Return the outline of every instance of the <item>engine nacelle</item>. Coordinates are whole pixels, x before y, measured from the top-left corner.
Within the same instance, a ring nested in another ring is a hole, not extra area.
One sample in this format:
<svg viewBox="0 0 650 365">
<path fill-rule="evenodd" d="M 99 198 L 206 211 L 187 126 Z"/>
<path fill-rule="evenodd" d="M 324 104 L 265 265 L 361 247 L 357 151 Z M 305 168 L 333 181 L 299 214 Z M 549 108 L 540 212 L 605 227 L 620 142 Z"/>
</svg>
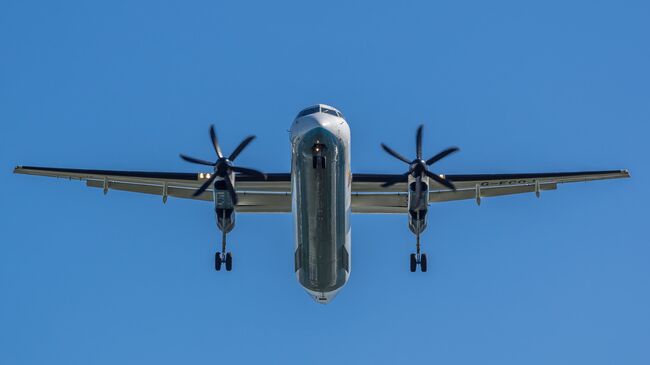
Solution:
<svg viewBox="0 0 650 365">
<path fill-rule="evenodd" d="M 422 233 L 427 228 L 427 218 L 429 199 L 429 180 L 427 177 L 423 177 L 420 181 L 420 195 L 417 194 L 417 186 L 418 182 L 416 178 L 409 176 L 408 187 L 409 185 L 408 194 L 408 204 L 409 226 L 411 231 L 416 234 Z"/>
<path fill-rule="evenodd" d="M 217 221 L 217 225 L 220 230 L 229 233 L 235 227 L 235 205 L 223 179 L 215 182 L 214 199 Z"/>
</svg>

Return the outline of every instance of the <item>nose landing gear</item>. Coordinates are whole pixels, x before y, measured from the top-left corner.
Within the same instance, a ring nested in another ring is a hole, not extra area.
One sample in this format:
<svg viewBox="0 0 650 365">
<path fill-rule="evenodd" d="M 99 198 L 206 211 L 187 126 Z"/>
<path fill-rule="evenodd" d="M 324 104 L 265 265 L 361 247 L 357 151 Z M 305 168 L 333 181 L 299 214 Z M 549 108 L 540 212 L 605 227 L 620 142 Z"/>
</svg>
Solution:
<svg viewBox="0 0 650 365">
<path fill-rule="evenodd" d="M 323 154 L 327 148 L 327 146 L 323 144 L 317 142 L 312 148 L 312 160 L 313 168 L 316 169 L 320 167 L 321 169 L 325 169 L 326 167 L 326 158 Z"/>
</svg>

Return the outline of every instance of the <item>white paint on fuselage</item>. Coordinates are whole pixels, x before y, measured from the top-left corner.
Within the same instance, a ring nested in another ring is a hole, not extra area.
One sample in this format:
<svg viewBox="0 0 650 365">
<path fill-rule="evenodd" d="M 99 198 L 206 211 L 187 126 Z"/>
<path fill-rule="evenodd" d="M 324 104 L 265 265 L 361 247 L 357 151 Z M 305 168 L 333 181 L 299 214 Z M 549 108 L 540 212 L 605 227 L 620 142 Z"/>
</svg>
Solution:
<svg viewBox="0 0 650 365">
<path fill-rule="evenodd" d="M 345 214 L 341 217 L 335 214 L 334 221 L 324 222 L 331 225 L 342 224 L 345 228 L 345 240 L 344 244 L 348 254 L 348 269 L 345 274 L 344 285 L 348 279 L 351 268 L 351 236 L 350 232 L 351 194 L 350 145 L 350 130 L 346 121 L 341 117 L 322 112 L 312 113 L 295 119 L 290 130 L 290 138 L 292 146 L 292 203 L 295 225 L 295 249 L 301 244 L 297 226 L 302 222 L 302 216 L 311 214 L 308 210 L 297 206 L 298 197 L 297 196 L 299 189 L 295 189 L 299 183 L 305 183 L 315 185 L 316 181 L 301 182 L 297 180 L 311 175 L 305 173 L 301 173 L 298 169 L 307 167 L 295 163 L 296 159 L 301 157 L 297 150 L 300 143 L 307 134 L 316 129 L 325 129 L 338 139 L 337 146 L 340 155 L 345 157 L 338 160 L 331 159 L 326 161 L 326 169 L 333 171 L 342 171 L 345 175 L 344 194 L 335 196 L 320 196 L 316 199 L 345 199 Z M 303 286 L 309 295 L 317 302 L 323 304 L 329 303 L 343 286 L 329 291 L 315 291 Z M 310 260 L 303 264 L 313 267 L 303 267 L 303 270 L 311 270 L 316 271 L 320 268 L 314 266 L 329 264 L 323 260 Z M 334 207 L 336 202 L 327 202 L 326 206 Z M 333 110 L 337 110 L 326 105 L 321 104 L 319 106 Z M 323 244 L 336 245 L 336 242 L 323 242 Z M 342 163 L 346 166 L 338 166 Z"/>
</svg>

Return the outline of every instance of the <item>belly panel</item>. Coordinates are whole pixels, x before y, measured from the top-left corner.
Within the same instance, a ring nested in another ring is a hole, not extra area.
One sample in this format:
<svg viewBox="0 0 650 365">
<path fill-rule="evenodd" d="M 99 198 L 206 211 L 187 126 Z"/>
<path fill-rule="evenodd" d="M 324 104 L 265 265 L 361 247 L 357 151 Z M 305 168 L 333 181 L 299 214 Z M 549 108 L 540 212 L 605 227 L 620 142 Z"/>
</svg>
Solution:
<svg viewBox="0 0 650 365">
<path fill-rule="evenodd" d="M 349 210 L 346 206 L 347 179 L 349 162 L 344 143 L 326 128 L 315 128 L 305 133 L 293 146 L 294 190 L 294 211 L 296 215 L 296 259 L 297 277 L 303 287 L 316 292 L 328 292 L 336 290 L 345 284 L 349 271 L 349 234 Z"/>
</svg>

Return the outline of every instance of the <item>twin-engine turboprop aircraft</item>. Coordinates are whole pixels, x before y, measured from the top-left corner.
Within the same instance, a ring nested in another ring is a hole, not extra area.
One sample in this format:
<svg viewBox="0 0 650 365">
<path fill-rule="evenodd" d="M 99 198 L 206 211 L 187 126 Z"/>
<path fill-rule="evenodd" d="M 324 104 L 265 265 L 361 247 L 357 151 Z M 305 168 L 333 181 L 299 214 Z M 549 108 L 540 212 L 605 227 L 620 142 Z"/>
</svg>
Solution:
<svg viewBox="0 0 650 365">
<path fill-rule="evenodd" d="M 427 214 L 430 203 L 474 198 L 479 205 L 482 198 L 521 193 L 534 193 L 539 197 L 541 191 L 557 189 L 557 184 L 629 177 L 628 170 L 537 173 L 446 175 L 434 173 L 428 168 L 459 149 L 455 147 L 446 149 L 426 160 L 422 150 L 422 125 L 418 128 L 416 136 L 416 153 L 413 159 L 407 158 L 385 145 L 381 145 L 386 152 L 408 165 L 408 170 L 401 174 L 352 174 L 350 167 L 350 129 L 343 115 L 333 107 L 321 104 L 302 110 L 294 120 L 290 132 L 292 163 L 290 173 L 263 173 L 257 170 L 236 166 L 234 162 L 238 156 L 255 137 L 251 136 L 244 139 L 230 155 L 225 155 L 221 149 L 214 128 L 210 127 L 210 136 L 217 159 L 208 161 L 180 155 L 185 161 L 206 166 L 210 170 L 197 173 L 118 171 L 19 166 L 14 169 L 15 173 L 85 180 L 87 186 L 101 188 L 105 195 L 110 189 L 161 195 L 163 202 L 172 197 L 212 201 L 215 207 L 217 226 L 222 233 L 221 251 L 215 254 L 215 268 L 218 272 L 224 266 L 227 271 L 232 270 L 233 256 L 226 248 L 226 235 L 235 227 L 235 213 L 293 213 L 296 225 L 295 270 L 299 282 L 318 303 L 329 303 L 349 279 L 351 268 L 351 213 L 373 213 L 406 214 L 410 230 L 416 235 L 415 252 L 410 254 L 409 270 L 427 272 L 427 255 L 421 252 L 420 236 L 427 226 Z"/>
</svg>

